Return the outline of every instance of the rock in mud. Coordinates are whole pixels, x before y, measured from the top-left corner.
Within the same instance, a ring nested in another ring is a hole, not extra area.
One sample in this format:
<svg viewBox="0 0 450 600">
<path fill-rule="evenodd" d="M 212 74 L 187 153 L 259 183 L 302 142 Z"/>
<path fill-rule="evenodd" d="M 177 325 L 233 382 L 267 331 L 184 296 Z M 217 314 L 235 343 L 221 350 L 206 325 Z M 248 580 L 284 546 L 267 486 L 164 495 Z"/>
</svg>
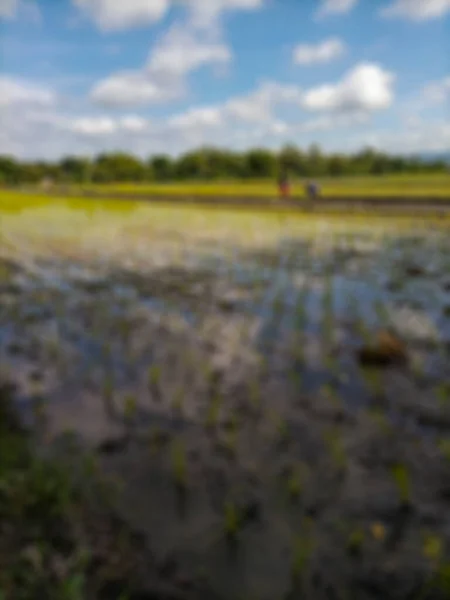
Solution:
<svg viewBox="0 0 450 600">
<path fill-rule="evenodd" d="M 424 276 L 427 274 L 426 270 L 422 267 L 421 266 L 412 264 L 412 265 L 407 266 L 405 270 L 406 275 L 410 277 L 419 277 Z"/>
<path fill-rule="evenodd" d="M 375 367 L 387 367 L 395 365 L 405 364 L 408 359 L 407 351 L 404 342 L 391 332 L 387 331 L 380 331 L 373 344 L 362 347 L 359 351 L 358 355 L 359 361 L 362 366 Z"/>
</svg>

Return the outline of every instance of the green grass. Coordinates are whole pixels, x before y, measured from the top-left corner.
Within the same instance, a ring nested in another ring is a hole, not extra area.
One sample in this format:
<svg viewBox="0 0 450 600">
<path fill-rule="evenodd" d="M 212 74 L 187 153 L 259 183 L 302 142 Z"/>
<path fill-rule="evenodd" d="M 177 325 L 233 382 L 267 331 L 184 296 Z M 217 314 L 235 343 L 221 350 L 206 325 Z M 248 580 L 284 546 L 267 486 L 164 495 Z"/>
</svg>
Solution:
<svg viewBox="0 0 450 600">
<path fill-rule="evenodd" d="M 231 181 L 195 182 L 145 183 L 90 184 L 83 186 L 74 185 L 65 188 L 76 194 L 83 191 L 107 194 L 129 194 L 139 196 L 160 195 L 183 196 L 253 197 L 272 197 L 277 196 L 277 186 L 274 180 L 253 180 L 249 181 Z M 450 197 L 450 175 L 445 174 L 425 175 L 374 176 L 333 178 L 318 178 L 323 195 L 335 197 L 368 196 L 372 197 L 395 196 L 422 197 L 420 196 Z M 292 180 L 292 193 L 296 196 L 304 197 L 305 180 Z"/>
<path fill-rule="evenodd" d="M 41 458 L 36 452 L 28 433 L 21 427 L 14 410 L 10 390 L 0 382 L 0 599 L 30 600 L 41 598 L 48 600 L 77 600 L 94 598 L 110 581 L 123 580 L 126 589 L 134 578 L 130 565 L 135 564 L 141 550 L 134 549 L 128 532 L 109 518 L 111 507 L 107 501 L 112 492 L 98 478 L 93 455 L 80 456 L 74 462 L 76 447 L 71 453 L 59 451 L 57 458 Z M 103 544 L 104 535 L 98 535 L 100 531 L 107 532 L 113 546 Z"/>
</svg>

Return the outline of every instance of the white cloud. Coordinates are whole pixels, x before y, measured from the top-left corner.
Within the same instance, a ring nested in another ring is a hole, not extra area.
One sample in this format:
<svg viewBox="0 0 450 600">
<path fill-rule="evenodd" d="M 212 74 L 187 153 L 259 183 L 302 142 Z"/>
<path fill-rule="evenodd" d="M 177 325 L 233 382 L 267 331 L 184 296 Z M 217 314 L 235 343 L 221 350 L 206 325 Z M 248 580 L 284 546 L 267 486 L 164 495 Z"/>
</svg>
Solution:
<svg viewBox="0 0 450 600">
<path fill-rule="evenodd" d="M 138 26 L 147 25 L 161 20 L 168 10 L 172 0 L 73 0 L 74 4 L 85 14 L 92 19 L 97 26 L 105 31 L 122 30 Z"/>
<path fill-rule="evenodd" d="M 433 82 L 424 87 L 423 94 L 423 99 L 428 103 L 436 104 L 440 104 L 450 100 L 450 76 L 446 76 L 442 80 Z"/>
<path fill-rule="evenodd" d="M 111 118 L 107 117 L 91 118 L 88 117 L 76 119 L 70 124 L 69 128 L 75 133 L 76 133 L 88 136 L 102 136 L 114 133 L 117 129 L 117 123 Z"/>
<path fill-rule="evenodd" d="M 418 120 L 415 124 L 410 123 L 407 128 L 396 131 L 381 131 L 375 132 L 369 136 L 364 141 L 364 145 L 368 145 L 394 153 L 400 153 L 404 154 L 428 152 L 447 152 L 450 147 L 450 124 L 446 121 L 422 121 Z"/>
<path fill-rule="evenodd" d="M 188 10 L 190 23 L 198 27 L 210 27 L 215 24 L 225 11 L 254 10 L 261 7 L 265 0 L 72 0 L 74 4 L 100 28 L 105 31 L 123 30 L 135 27 L 146 25 L 160 21 L 168 12 L 172 6 L 181 5 Z M 0 0 L 4 2 L 11 2 L 14 0 Z"/>
<path fill-rule="evenodd" d="M 303 104 L 306 109 L 314 111 L 335 112 L 370 112 L 388 108 L 392 104 L 394 97 L 393 89 L 394 75 L 375 64 L 369 63 L 363 63 L 358 65 L 347 74 L 342 80 L 334 84 L 323 85 L 312 89 L 305 93 L 303 100 Z"/>
<path fill-rule="evenodd" d="M 129 106 L 136 106 L 160 103 L 175 98 L 182 93 L 180 88 L 171 86 L 164 86 L 152 80 L 150 76 L 143 71 L 123 71 L 109 77 L 96 84 L 91 91 L 90 97 L 94 102 L 106 107 L 117 108 Z"/>
<path fill-rule="evenodd" d="M 357 4 L 359 0 L 321 0 L 321 5 L 316 15 L 320 18 L 332 15 L 345 14 L 351 11 Z"/>
<path fill-rule="evenodd" d="M 214 107 L 201 107 L 189 109 L 188 111 L 169 118 L 167 123 L 170 129 L 190 129 L 202 127 L 215 127 L 223 125 L 223 116 L 220 110 Z"/>
<path fill-rule="evenodd" d="M 231 52 L 225 44 L 212 40 L 203 40 L 187 29 L 179 27 L 173 27 L 161 40 L 152 53 L 149 60 L 147 71 L 150 75 L 171 77 L 181 76 L 205 65 L 212 64 L 225 64 L 231 61 Z"/>
<path fill-rule="evenodd" d="M 53 91 L 26 81 L 6 76 L 0 76 L 0 107 L 15 105 L 30 104 L 48 106 L 56 103 L 56 96 Z"/>
<path fill-rule="evenodd" d="M 330 62 L 343 56 L 346 51 L 346 46 L 339 38 L 331 38 L 315 45 L 305 44 L 298 45 L 294 50 L 293 57 L 294 63 L 300 65 L 311 65 Z"/>
<path fill-rule="evenodd" d="M 119 122 L 119 126 L 126 131 L 133 133 L 143 132 L 150 126 L 149 122 L 145 119 L 141 117 L 134 115 L 127 115 L 129 116 L 122 117 Z"/>
<path fill-rule="evenodd" d="M 210 27 L 215 24 L 222 15 L 228 11 L 251 11 L 259 9 L 263 6 L 264 0 L 184 0 L 191 13 L 190 18 L 192 23 L 198 27 Z"/>
<path fill-rule="evenodd" d="M 384 17 L 395 17 L 404 18 L 416 21 L 422 21 L 442 17 L 448 13 L 450 13 L 450 0 L 393 0 L 391 4 L 387 7 L 383 8 L 381 12 Z"/>
<path fill-rule="evenodd" d="M 34 0 L 0 0 L 0 19 L 8 19 L 8 20 L 16 18 L 18 15 L 22 16 L 25 20 L 36 23 L 40 22 L 41 15 L 38 7 Z"/>
<path fill-rule="evenodd" d="M 0 18 L 12 18 L 16 15 L 18 7 L 18 0 L 0 0 Z"/>
<path fill-rule="evenodd" d="M 188 29 L 184 30 L 178 26 L 174 26 L 157 43 L 150 56 L 147 64 L 140 70 L 119 72 L 97 83 L 91 91 L 90 97 L 95 102 L 104 106 L 115 107 L 140 106 L 151 104 L 156 104 L 182 97 L 186 90 L 186 78 L 188 74 L 204 66 L 221 66 L 226 65 L 230 62 L 232 57 L 231 52 L 227 46 L 221 42 L 204 37 Z"/>
</svg>

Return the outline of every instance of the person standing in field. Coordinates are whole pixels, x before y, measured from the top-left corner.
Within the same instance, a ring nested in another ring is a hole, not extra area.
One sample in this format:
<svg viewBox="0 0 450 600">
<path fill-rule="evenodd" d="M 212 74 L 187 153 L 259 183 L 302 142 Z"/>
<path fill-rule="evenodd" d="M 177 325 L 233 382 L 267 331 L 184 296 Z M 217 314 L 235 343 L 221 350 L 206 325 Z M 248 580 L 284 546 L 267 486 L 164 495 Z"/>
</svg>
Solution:
<svg viewBox="0 0 450 600">
<path fill-rule="evenodd" d="M 279 194 L 281 198 L 288 198 L 290 193 L 290 188 L 288 176 L 286 171 L 282 171 L 279 176 L 278 181 Z"/>
<path fill-rule="evenodd" d="M 307 182 L 306 187 L 306 196 L 308 200 L 311 205 L 318 199 L 320 191 L 319 188 L 318 184 L 314 181 L 311 180 Z"/>
</svg>

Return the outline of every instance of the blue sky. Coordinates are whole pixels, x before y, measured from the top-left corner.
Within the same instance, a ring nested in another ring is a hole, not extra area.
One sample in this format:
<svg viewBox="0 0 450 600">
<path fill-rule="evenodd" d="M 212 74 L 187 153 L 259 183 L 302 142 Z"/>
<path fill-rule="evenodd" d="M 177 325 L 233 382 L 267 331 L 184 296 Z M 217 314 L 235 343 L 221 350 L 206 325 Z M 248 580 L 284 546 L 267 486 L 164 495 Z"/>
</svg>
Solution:
<svg viewBox="0 0 450 600">
<path fill-rule="evenodd" d="M 395 152 L 441 151 L 450 149 L 450 0 L 0 0 L 1 45 L 0 98 L 0 152 L 26 157 L 54 158 L 68 154 L 93 154 L 101 151 L 124 150 L 144 156 L 159 152 L 177 154 L 198 145 L 215 145 L 241 149 L 253 146 L 279 147 L 290 141 L 304 147 L 317 142 L 327 150 L 351 151 L 369 145 Z"/>
</svg>

